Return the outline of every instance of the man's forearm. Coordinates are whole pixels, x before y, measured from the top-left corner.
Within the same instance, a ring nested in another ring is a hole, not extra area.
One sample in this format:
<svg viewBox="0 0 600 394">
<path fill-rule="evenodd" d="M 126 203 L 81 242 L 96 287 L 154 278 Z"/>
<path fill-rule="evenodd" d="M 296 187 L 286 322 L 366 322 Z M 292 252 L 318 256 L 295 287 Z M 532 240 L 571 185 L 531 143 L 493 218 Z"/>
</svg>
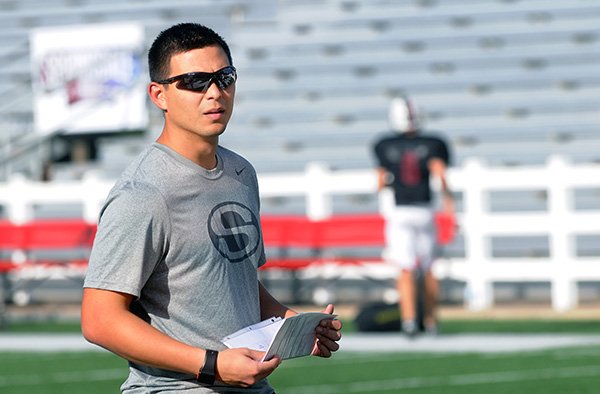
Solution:
<svg viewBox="0 0 600 394">
<path fill-rule="evenodd" d="M 128 296 L 113 292 L 94 289 L 85 289 L 82 304 L 82 331 L 86 339 L 128 360 L 144 365 L 191 374 L 196 374 L 204 359 L 204 350 L 190 346 L 176 340 L 157 330 L 149 324 L 130 312 L 128 308 L 129 303 Z"/>
<path fill-rule="evenodd" d="M 278 316 L 284 318 L 290 317 L 298 313 L 282 304 L 272 296 L 264 286 L 259 281 L 260 311 L 261 309 L 261 319 L 267 319 L 274 316 Z"/>
</svg>

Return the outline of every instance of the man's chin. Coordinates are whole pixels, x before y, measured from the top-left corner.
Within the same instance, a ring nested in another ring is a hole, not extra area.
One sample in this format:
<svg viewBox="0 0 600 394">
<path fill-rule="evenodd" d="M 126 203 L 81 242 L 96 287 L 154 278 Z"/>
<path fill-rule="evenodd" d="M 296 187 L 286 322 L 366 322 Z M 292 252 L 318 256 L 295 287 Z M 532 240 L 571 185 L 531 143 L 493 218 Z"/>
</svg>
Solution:
<svg viewBox="0 0 600 394">
<path fill-rule="evenodd" d="M 208 137 L 211 136 L 217 137 L 224 133 L 226 129 L 226 126 L 222 125 L 211 125 L 211 126 L 202 131 L 201 130 L 201 134 Z"/>
</svg>

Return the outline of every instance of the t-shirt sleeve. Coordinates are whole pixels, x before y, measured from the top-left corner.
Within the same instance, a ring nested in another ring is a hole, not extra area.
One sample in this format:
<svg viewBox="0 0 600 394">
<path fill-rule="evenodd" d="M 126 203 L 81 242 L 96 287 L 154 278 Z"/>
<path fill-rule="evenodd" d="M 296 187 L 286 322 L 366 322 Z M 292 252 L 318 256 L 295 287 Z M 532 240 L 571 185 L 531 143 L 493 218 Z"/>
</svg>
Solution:
<svg viewBox="0 0 600 394">
<path fill-rule="evenodd" d="M 111 290 L 139 296 L 142 288 L 157 265 L 168 250 L 168 237 L 170 226 L 168 211 L 162 195 L 150 185 L 127 183 L 112 191 L 102 210 L 85 280 L 84 287 Z"/>
<path fill-rule="evenodd" d="M 252 181 L 254 185 L 255 194 L 255 198 L 259 223 L 259 226 L 261 226 L 261 235 L 260 239 L 261 245 L 260 244 L 261 255 L 257 263 L 258 267 L 262 266 L 267 262 L 264 245 L 264 240 L 262 231 L 262 227 L 260 223 L 260 208 L 261 210 L 260 204 L 259 185 L 257 175 L 253 166 L 252 171 L 253 180 Z"/>
<path fill-rule="evenodd" d="M 434 147 L 432 156 L 441 159 L 447 165 L 451 164 L 450 163 L 450 155 L 449 151 L 448 146 L 442 139 L 435 139 L 434 142 Z"/>
<path fill-rule="evenodd" d="M 383 157 L 383 152 L 384 140 L 379 140 L 373 147 L 373 155 L 375 159 L 376 164 L 380 167 L 384 167 L 385 165 Z"/>
</svg>

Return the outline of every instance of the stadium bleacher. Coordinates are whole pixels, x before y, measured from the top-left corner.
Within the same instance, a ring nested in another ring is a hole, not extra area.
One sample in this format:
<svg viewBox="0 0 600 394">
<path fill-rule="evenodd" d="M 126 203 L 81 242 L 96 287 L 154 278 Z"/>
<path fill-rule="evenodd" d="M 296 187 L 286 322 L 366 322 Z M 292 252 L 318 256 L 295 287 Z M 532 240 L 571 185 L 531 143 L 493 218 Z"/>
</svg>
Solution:
<svg viewBox="0 0 600 394">
<path fill-rule="evenodd" d="M 577 161 L 595 161 L 599 158 L 592 152 L 579 153 L 580 145 L 594 144 L 597 137 L 598 81 L 595 70 L 598 60 L 597 24 L 598 8 L 589 2 L 505 2 L 501 1 L 403 2 L 365 2 L 353 1 L 280 2 L 278 25 L 269 29 L 260 26 L 256 31 L 240 30 L 243 34 L 237 42 L 250 44 L 242 70 L 254 74 L 240 80 L 240 106 L 227 139 L 254 160 L 259 169 L 298 167 L 292 161 L 296 155 L 329 163 L 336 168 L 366 167 L 373 164 L 368 149 L 372 137 L 386 128 L 387 103 L 393 94 L 404 93 L 412 96 L 426 111 L 428 126 L 446 134 L 454 143 L 458 164 L 467 157 L 478 156 L 489 159 L 494 164 L 521 164 L 542 163 L 549 154 L 559 151 Z M 244 149 L 245 140 L 233 140 L 238 133 L 250 136 L 252 148 Z M 289 151 L 284 162 L 274 161 L 277 148 Z M 527 140 L 529 152 L 522 152 L 519 144 Z M 502 143 L 501 149 L 490 148 L 497 143 Z M 248 132 L 253 125 L 261 131 Z"/>
<path fill-rule="evenodd" d="M 541 164 L 550 153 L 561 153 L 576 161 L 598 161 L 600 77 L 596 74 L 600 61 L 600 6 L 590 1 L 508 1 L 498 0 L 410 1 L 406 2 L 342 0 L 294 1 L 209 0 L 197 1 L 68 1 L 4 0 L 0 2 L 0 78 L 4 93 L 12 98 L 0 105 L 1 144 L 17 146 L 32 133 L 32 101 L 28 39 L 30 30 L 39 27 L 123 21 L 143 22 L 148 44 L 160 30 L 176 22 L 196 20 L 214 27 L 230 41 L 239 73 L 238 99 L 235 115 L 222 142 L 250 158 L 259 172 L 302 171 L 309 161 L 320 161 L 339 169 L 366 168 L 373 166 L 370 145 L 377 134 L 387 129 L 387 107 L 391 98 L 399 94 L 409 94 L 425 113 L 427 127 L 444 133 L 453 143 L 457 165 L 476 155 L 495 165 Z M 116 166 L 113 153 L 100 154 L 99 169 L 115 175 L 137 152 L 128 141 Z M 141 146 L 156 135 L 161 119 L 154 113 L 147 137 L 138 138 Z M 20 171 L 32 164 L 24 159 L 12 161 L 11 171 Z M 113 149 L 119 142 L 102 139 L 100 150 Z"/>
</svg>

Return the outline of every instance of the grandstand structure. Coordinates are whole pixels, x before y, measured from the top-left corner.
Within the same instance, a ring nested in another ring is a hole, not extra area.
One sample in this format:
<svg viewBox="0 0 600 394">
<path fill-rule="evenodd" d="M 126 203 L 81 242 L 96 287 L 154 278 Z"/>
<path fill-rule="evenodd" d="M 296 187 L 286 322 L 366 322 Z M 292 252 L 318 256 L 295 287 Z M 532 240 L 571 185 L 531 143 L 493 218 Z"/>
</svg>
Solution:
<svg viewBox="0 0 600 394">
<path fill-rule="evenodd" d="M 427 127 L 445 134 L 453 145 L 457 165 L 475 155 L 494 165 L 542 164 L 549 154 L 561 153 L 576 162 L 598 162 L 600 143 L 600 78 L 597 72 L 600 62 L 600 4 L 590 0 L 561 1 L 557 0 L 420 0 L 404 1 L 382 0 L 261 0 L 96 1 L 92 0 L 1 0 L 0 5 L 0 79 L 5 100 L 0 106 L 2 175 L 21 170 L 40 175 L 34 163 L 49 150 L 37 149 L 19 153 L 32 146 L 47 145 L 33 134 L 29 41 L 29 31 L 37 27 L 133 21 L 144 24 L 148 46 L 157 33 L 171 24 L 184 21 L 201 21 L 222 33 L 231 44 L 239 74 L 237 107 L 228 132 L 222 137 L 224 143 L 251 159 L 259 172 L 302 171 L 309 161 L 327 162 L 333 169 L 370 168 L 373 164 L 370 146 L 377 134 L 387 129 L 387 110 L 390 99 L 401 94 L 409 95 L 424 110 Z M 99 161 L 92 166 L 113 175 L 119 171 L 144 143 L 144 137 L 123 139 L 105 138 L 99 141 Z M 146 140 L 157 134 L 161 115 L 154 111 Z"/>
<path fill-rule="evenodd" d="M 560 155 L 570 163 L 593 165 L 600 162 L 600 4 L 592 0 L 283 0 L 0 0 L 0 89 L 6 98 L 0 104 L 0 183 L 19 173 L 32 180 L 41 180 L 45 164 L 55 150 L 72 149 L 60 131 L 49 136 L 35 134 L 29 34 L 34 28 L 136 21 L 144 27 L 147 49 L 158 32 L 177 22 L 197 21 L 212 27 L 228 40 L 239 75 L 235 113 L 221 143 L 247 157 L 255 166 L 260 177 L 312 171 L 367 171 L 374 167 L 371 145 L 386 128 L 389 101 L 400 95 L 410 96 L 423 112 L 426 128 L 440 133 L 448 138 L 458 172 L 475 157 L 491 166 L 518 170 L 522 166 L 545 166 L 549 156 Z M 97 155 L 95 161 L 52 164 L 52 179 L 58 182 L 84 179 L 92 172 L 112 181 L 147 143 L 156 137 L 162 124 L 160 112 L 148 101 L 150 124 L 145 132 L 100 134 L 93 136 Z M 548 206 L 548 196 L 540 184 L 527 190 L 522 184 L 514 190 L 492 190 L 489 209 L 496 212 L 542 211 Z M 552 248 L 546 236 L 510 235 L 491 241 L 496 254 L 504 257 L 549 255 Z M 376 194 L 362 190 L 351 196 L 333 197 L 333 213 L 376 213 L 379 208 Z M 263 214 L 303 214 L 308 210 L 305 196 L 269 194 L 264 197 Z M 574 198 L 580 208 L 598 210 L 598 188 L 580 189 Z M 585 256 L 599 256 L 597 232 L 582 234 L 579 248 Z M 38 216 L 71 217 L 80 213 L 56 204 L 50 208 L 38 210 Z M 452 257 L 470 257 L 461 234 L 449 250 Z M 0 220 L 8 217 L 5 207 L 0 206 Z M 457 193 L 459 209 L 467 204 Z"/>
<path fill-rule="evenodd" d="M 393 1 L 317 1 L 281 1 L 275 25 L 243 26 L 237 33 L 235 43 L 245 49 L 241 60 L 240 101 L 228 141 L 248 155 L 260 170 L 298 169 L 307 161 L 324 161 L 337 168 L 364 168 L 372 164 L 369 149 L 375 135 L 387 128 L 387 109 L 390 98 L 400 94 L 408 95 L 425 110 L 426 127 L 443 132 L 451 140 L 459 166 L 467 157 L 478 156 L 495 165 L 542 164 L 550 153 L 561 153 L 576 161 L 598 161 L 600 94 L 597 71 L 600 60 L 599 22 L 600 6 L 591 1 Z"/>
</svg>

